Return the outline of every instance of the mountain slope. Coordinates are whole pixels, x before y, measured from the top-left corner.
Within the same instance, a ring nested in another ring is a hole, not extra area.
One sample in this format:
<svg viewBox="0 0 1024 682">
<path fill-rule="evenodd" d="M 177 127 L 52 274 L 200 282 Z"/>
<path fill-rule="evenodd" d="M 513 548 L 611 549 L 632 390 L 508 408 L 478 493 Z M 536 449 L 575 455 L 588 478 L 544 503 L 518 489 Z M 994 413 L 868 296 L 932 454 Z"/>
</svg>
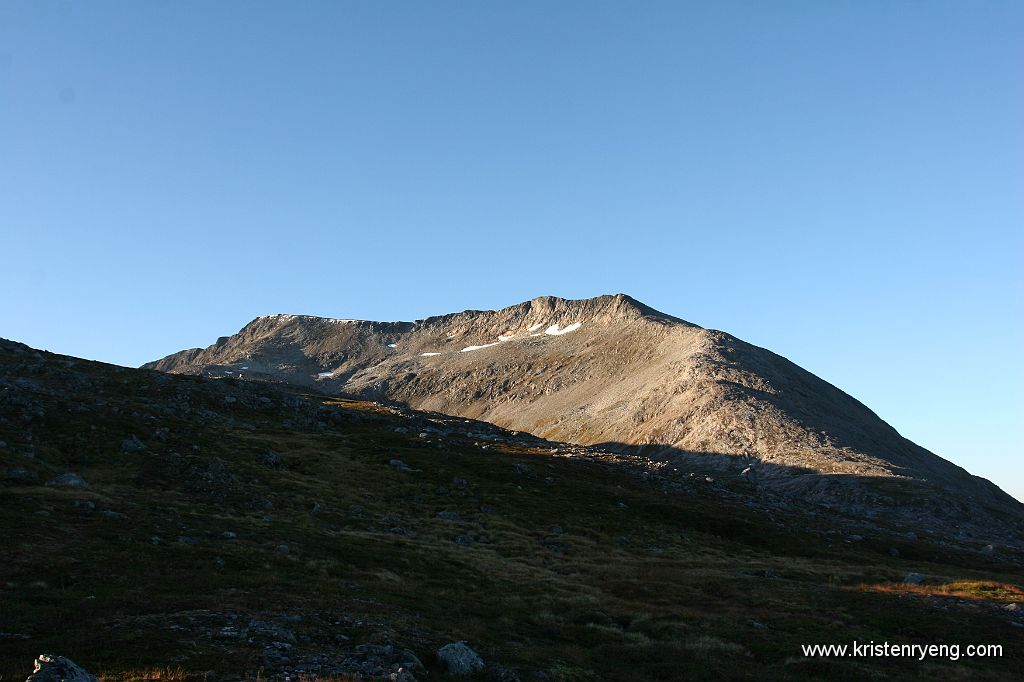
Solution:
<svg viewBox="0 0 1024 682">
<path fill-rule="evenodd" d="M 581 300 L 544 297 L 496 311 L 469 311 L 412 322 L 380 323 L 281 315 L 259 318 L 208 348 L 176 353 L 146 367 L 175 373 L 234 376 L 312 386 L 331 393 L 402 402 L 413 407 L 484 420 L 508 428 L 567 442 L 681 456 L 692 463 L 737 474 L 750 464 L 759 483 L 864 514 L 878 513 L 880 506 L 910 519 L 923 512 L 953 518 L 967 514 L 976 528 L 1007 525 L 1020 533 L 1021 505 L 992 485 L 905 439 L 860 402 L 780 356 L 719 331 L 705 329 L 654 310 L 622 294 Z"/>
<path fill-rule="evenodd" d="M 1024 661 L 1021 571 L 1024 552 L 952 541 L 931 524 L 909 530 L 850 517 L 796 500 L 785 501 L 736 479 L 695 477 L 668 462 L 545 441 L 469 420 L 326 396 L 284 385 L 161 374 L 56 355 L 0 341 L 0 680 L 25 679 L 34 656 L 47 651 L 67 656 L 106 681 L 450 680 L 433 653 L 447 643 L 465 639 L 487 663 L 480 680 L 829 680 L 1018 679 Z M 991 658 L 802 656 L 802 644 L 870 641 L 920 645 L 986 643 L 1004 645 L 1003 655 Z"/>
</svg>

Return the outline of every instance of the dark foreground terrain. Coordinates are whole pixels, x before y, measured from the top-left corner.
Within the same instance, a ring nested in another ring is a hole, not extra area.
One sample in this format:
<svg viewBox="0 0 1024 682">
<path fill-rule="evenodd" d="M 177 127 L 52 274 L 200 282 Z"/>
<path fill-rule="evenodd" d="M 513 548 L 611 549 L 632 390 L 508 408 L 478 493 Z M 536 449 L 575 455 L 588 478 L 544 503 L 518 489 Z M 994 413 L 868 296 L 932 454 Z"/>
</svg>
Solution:
<svg viewBox="0 0 1024 682">
<path fill-rule="evenodd" d="M 337 679 L 447 679 L 434 653 L 445 644 L 464 640 L 487 664 L 477 677 L 496 680 L 867 679 L 1018 680 L 1024 667 L 1024 618 L 1021 556 L 1015 547 L 966 549 L 929 530 L 871 524 L 808 504 L 781 503 L 755 481 L 701 471 L 668 458 L 657 461 L 553 443 L 476 422 L 233 379 L 216 380 L 128 369 L 40 352 L 13 342 L 0 344 L 0 681 L 23 680 L 40 652 L 64 655 L 104 679 L 225 680 L 312 676 Z M 1001 644 L 1003 656 L 978 659 L 806 658 L 801 644 L 857 642 Z"/>
</svg>

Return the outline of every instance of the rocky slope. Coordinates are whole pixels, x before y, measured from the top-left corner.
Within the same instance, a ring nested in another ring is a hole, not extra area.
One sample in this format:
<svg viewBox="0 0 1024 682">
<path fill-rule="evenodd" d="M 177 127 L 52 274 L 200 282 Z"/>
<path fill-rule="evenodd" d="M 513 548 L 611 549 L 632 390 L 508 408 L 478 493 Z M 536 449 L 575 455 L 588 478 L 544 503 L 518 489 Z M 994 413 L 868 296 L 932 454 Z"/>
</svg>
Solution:
<svg viewBox="0 0 1024 682">
<path fill-rule="evenodd" d="M 275 381 L 314 387 L 328 393 L 402 402 L 412 407 L 478 419 L 551 439 L 685 459 L 735 475 L 744 470 L 760 484 L 864 515 L 894 514 L 908 522 L 942 516 L 959 532 L 1022 532 L 1023 507 L 996 487 L 905 439 L 860 402 L 779 355 L 719 331 L 705 329 L 654 310 L 623 294 L 580 300 L 543 297 L 496 311 L 469 311 L 410 322 L 381 323 L 289 315 L 261 317 L 209 347 L 179 352 L 145 367 L 176 373 Z"/>
<path fill-rule="evenodd" d="M 0 680 L 24 679 L 41 651 L 38 679 L 74 678 L 78 666 L 102 680 L 186 682 L 414 680 L 706 680 L 1019 679 L 1024 660 L 1023 551 L 949 536 L 938 523 L 910 529 L 876 519 L 855 518 L 678 460 L 553 442 L 467 419 L 326 395 L 284 384 L 183 376 L 119 367 L 44 352 L 0 340 Z M 855 640 L 918 644 L 1004 644 L 1003 656 L 984 658 L 826 658 L 801 655 L 803 644 Z M 463 678 L 453 663 L 479 671 Z"/>
</svg>

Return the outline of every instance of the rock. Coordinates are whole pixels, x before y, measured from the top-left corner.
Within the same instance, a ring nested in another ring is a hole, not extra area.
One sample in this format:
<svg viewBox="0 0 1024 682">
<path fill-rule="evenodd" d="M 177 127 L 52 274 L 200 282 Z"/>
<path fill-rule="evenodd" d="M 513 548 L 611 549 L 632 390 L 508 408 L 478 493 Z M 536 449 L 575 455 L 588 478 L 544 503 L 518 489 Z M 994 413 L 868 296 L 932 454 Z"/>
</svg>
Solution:
<svg viewBox="0 0 1024 682">
<path fill-rule="evenodd" d="M 250 636 L 257 640 L 277 643 L 290 644 L 296 643 L 297 639 L 294 633 L 290 629 L 272 622 L 263 620 L 252 620 L 249 625 L 249 632 Z"/>
<path fill-rule="evenodd" d="M 857 534 L 852 534 L 847 537 L 849 542 L 860 542 L 864 540 L 864 536 Z"/>
<path fill-rule="evenodd" d="M 522 463 L 515 463 L 514 466 L 514 473 L 521 475 L 526 475 L 530 473 L 530 468 L 528 464 Z"/>
<path fill-rule="evenodd" d="M 389 466 L 400 471 L 410 472 L 414 472 L 419 471 L 410 467 L 400 459 L 393 459 L 389 460 Z"/>
<path fill-rule="evenodd" d="M 237 538 L 237 534 L 235 532 L 231 531 L 225 531 L 222 533 L 222 537 L 229 540 Z"/>
<path fill-rule="evenodd" d="M 481 657 L 463 641 L 446 644 L 436 652 L 437 659 L 446 667 L 449 674 L 455 676 L 467 676 L 484 669 L 485 665 Z"/>
<path fill-rule="evenodd" d="M 111 510 L 102 510 L 100 513 L 101 516 L 112 519 L 127 519 L 128 515 L 124 513 Z"/>
<path fill-rule="evenodd" d="M 121 450 L 126 453 L 138 453 L 143 451 L 147 448 L 142 441 L 134 434 L 122 441 L 121 446 Z"/>
<path fill-rule="evenodd" d="M 749 623 L 752 628 L 759 630 L 767 630 L 768 626 L 763 623 L 754 620 L 750 620 Z"/>
<path fill-rule="evenodd" d="M 257 458 L 260 463 L 272 469 L 280 469 L 284 468 L 284 463 L 279 453 L 269 450 L 264 453 L 260 454 Z"/>
<path fill-rule="evenodd" d="M 89 484 L 81 476 L 69 472 L 56 477 L 44 484 L 49 487 L 61 487 L 84 488 L 88 488 Z"/>
<path fill-rule="evenodd" d="M 461 516 L 457 512 L 444 510 L 446 511 L 437 512 L 436 517 L 439 519 L 449 521 L 457 522 L 461 522 L 462 520 Z"/>
<path fill-rule="evenodd" d="M 290 553 L 290 547 L 286 544 L 282 544 L 275 547 L 275 551 L 279 553 L 286 554 Z"/>
<path fill-rule="evenodd" d="M 51 654 L 42 654 L 35 660 L 33 673 L 27 678 L 26 682 L 97 682 L 97 678 L 90 674 L 74 662 L 64 657 Z"/>
<path fill-rule="evenodd" d="M 757 476 L 755 471 L 752 467 L 748 466 L 739 474 L 740 478 L 748 482 L 753 484 L 757 482 Z"/>
<path fill-rule="evenodd" d="M 995 550 L 995 545 L 990 544 L 983 547 L 980 551 L 981 553 L 986 555 L 990 555 L 994 554 Z"/>
<path fill-rule="evenodd" d="M 904 535 L 905 539 L 909 542 L 915 542 L 918 540 L 918 536 L 913 532 L 909 532 Z"/>
<path fill-rule="evenodd" d="M 914 584 L 914 585 L 923 583 L 924 577 L 917 573 L 908 573 L 905 577 L 903 581 L 904 584 Z"/>
<path fill-rule="evenodd" d="M 1004 606 L 1004 609 L 1009 612 L 1020 615 L 1024 614 L 1024 607 L 1017 603 L 1011 603 Z"/>
<path fill-rule="evenodd" d="M 199 544 L 197 539 L 189 536 L 178 536 L 177 539 L 178 542 L 191 546 L 194 546 Z"/>
<path fill-rule="evenodd" d="M 501 666 L 496 666 L 490 673 L 489 678 L 495 682 L 522 682 L 521 677 L 514 670 Z"/>
<path fill-rule="evenodd" d="M 82 509 L 87 511 L 91 511 L 95 510 L 95 503 L 89 500 L 73 500 L 72 506 L 77 509 Z"/>
<path fill-rule="evenodd" d="M 896 548 L 889 548 L 888 553 L 891 557 L 895 558 L 899 558 L 900 557 L 900 553 L 898 549 Z"/>
</svg>

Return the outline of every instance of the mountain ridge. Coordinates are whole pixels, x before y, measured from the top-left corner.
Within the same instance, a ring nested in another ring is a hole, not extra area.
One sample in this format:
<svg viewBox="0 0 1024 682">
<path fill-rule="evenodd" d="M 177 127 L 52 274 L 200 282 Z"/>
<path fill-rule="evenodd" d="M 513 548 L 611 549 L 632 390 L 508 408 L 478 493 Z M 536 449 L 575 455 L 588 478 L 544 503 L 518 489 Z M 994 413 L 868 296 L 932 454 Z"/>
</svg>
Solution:
<svg viewBox="0 0 1024 682">
<path fill-rule="evenodd" d="M 875 507 L 898 508 L 881 479 L 903 480 L 923 488 L 909 507 L 934 507 L 924 489 L 943 489 L 954 494 L 928 514 L 965 515 L 974 503 L 1011 510 L 1011 516 L 1021 516 L 1022 505 L 993 484 L 909 441 L 860 401 L 780 355 L 718 330 L 707 329 L 651 308 L 625 294 L 575 300 L 544 296 L 498 310 L 451 313 L 409 322 L 342 321 L 316 317 L 283 315 L 260 317 L 206 349 L 191 349 L 143 366 L 176 373 L 240 377 L 304 385 L 335 394 L 402 403 L 411 407 L 482 420 L 554 440 L 681 457 L 733 475 L 751 467 L 762 485 L 818 497 L 824 503 L 864 514 L 876 513 Z"/>
</svg>

